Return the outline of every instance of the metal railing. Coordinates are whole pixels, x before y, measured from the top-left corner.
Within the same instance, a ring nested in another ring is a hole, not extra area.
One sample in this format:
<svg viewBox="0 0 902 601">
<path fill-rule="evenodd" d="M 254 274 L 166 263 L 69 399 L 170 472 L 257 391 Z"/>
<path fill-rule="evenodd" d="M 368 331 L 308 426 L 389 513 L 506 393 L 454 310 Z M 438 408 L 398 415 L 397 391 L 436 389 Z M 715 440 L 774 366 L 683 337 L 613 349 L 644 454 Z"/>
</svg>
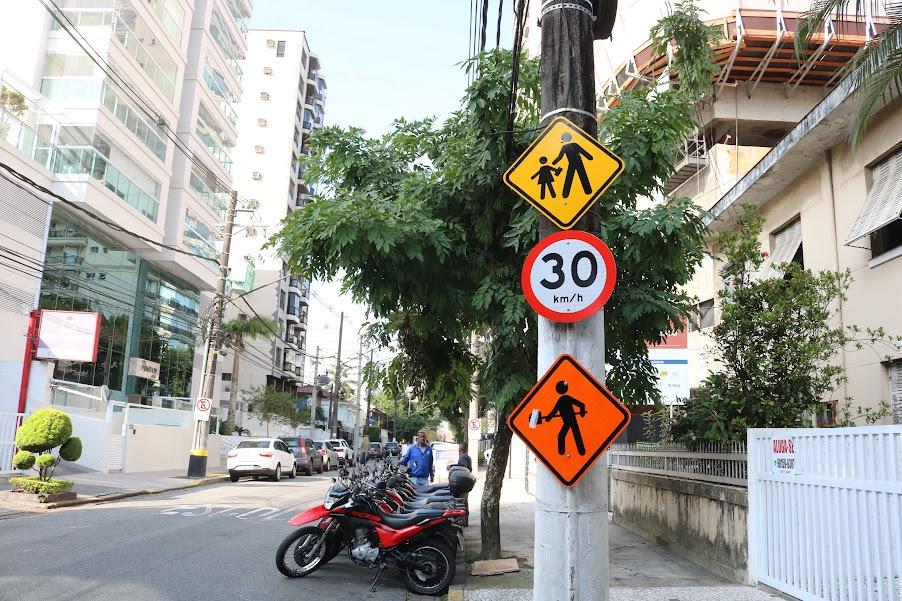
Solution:
<svg viewBox="0 0 902 601">
<path fill-rule="evenodd" d="M 611 469 L 654 474 L 686 479 L 745 487 L 747 483 L 747 455 L 745 443 L 725 444 L 704 443 L 701 447 L 690 451 L 684 445 L 656 443 L 636 443 L 625 445 L 621 444 L 613 445 L 609 452 L 609 462 Z"/>
</svg>

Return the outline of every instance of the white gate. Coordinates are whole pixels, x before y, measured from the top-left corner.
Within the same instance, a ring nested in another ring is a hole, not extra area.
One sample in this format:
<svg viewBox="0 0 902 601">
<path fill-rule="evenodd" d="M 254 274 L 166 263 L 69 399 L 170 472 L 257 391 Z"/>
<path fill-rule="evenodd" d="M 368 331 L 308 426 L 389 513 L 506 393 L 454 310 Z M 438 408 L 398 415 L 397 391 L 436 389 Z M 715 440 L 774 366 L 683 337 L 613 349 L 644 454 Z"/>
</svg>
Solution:
<svg viewBox="0 0 902 601">
<path fill-rule="evenodd" d="M 0 474 L 8 474 L 14 472 L 12 465 L 12 459 L 15 452 L 15 433 L 25 414 L 21 413 L 0 412 Z"/>
<path fill-rule="evenodd" d="M 902 426 L 868 426 L 852 428 L 820 429 L 753 429 L 748 431 L 749 548 L 748 566 L 750 582 L 765 584 L 806 601 L 902 601 Z"/>
</svg>

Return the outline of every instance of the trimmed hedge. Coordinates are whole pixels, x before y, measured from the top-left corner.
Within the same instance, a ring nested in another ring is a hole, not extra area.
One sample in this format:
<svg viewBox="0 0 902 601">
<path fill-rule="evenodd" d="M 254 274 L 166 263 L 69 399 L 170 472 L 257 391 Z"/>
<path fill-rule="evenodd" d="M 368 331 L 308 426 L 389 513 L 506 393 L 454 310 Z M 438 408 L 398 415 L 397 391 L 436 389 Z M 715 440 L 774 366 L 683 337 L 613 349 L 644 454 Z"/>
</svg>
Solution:
<svg viewBox="0 0 902 601">
<path fill-rule="evenodd" d="M 57 464 L 57 459 L 53 455 L 47 454 L 40 454 L 37 458 L 35 463 L 39 469 L 47 469 L 52 467 Z"/>
<path fill-rule="evenodd" d="M 20 450 L 13 456 L 13 466 L 15 469 L 26 470 L 31 468 L 35 465 L 36 456 L 32 453 L 30 451 Z"/>
<path fill-rule="evenodd" d="M 41 495 L 48 495 L 66 491 L 70 489 L 74 486 L 74 482 L 66 480 L 56 479 L 52 479 L 48 481 L 42 481 L 37 477 L 14 477 L 9 479 L 9 483 L 16 489 L 29 493 Z"/>
<path fill-rule="evenodd" d="M 17 447 L 31 452 L 40 453 L 63 444 L 72 436 L 72 425 L 69 416 L 61 410 L 50 408 L 45 408 L 36 412 L 26 419 L 16 433 L 15 441 Z"/>
<path fill-rule="evenodd" d="M 73 436 L 60 447 L 59 454 L 60 458 L 67 461 L 73 462 L 78 460 L 82 453 L 82 443 L 80 438 Z"/>
</svg>

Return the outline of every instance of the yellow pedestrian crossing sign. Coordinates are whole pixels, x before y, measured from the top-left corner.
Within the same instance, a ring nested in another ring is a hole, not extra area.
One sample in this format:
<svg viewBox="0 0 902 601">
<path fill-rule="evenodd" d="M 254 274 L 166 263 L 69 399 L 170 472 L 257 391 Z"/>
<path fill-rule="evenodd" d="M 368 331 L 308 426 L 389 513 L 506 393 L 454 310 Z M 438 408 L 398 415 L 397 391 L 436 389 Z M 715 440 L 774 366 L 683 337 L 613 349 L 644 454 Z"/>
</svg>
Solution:
<svg viewBox="0 0 902 601">
<path fill-rule="evenodd" d="M 559 117 L 554 119 L 507 171 L 504 176 L 505 183 L 560 228 L 565 230 L 572 228 L 594 203 L 617 178 L 624 169 L 624 161 L 566 118 Z"/>
</svg>

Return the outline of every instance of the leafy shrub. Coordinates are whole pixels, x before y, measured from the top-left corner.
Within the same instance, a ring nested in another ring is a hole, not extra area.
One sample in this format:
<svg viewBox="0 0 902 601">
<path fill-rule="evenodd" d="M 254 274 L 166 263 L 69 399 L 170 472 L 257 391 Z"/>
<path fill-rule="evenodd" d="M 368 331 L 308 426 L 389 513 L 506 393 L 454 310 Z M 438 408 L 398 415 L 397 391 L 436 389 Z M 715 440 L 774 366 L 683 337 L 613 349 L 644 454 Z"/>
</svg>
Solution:
<svg viewBox="0 0 902 601">
<path fill-rule="evenodd" d="M 8 480 L 15 490 L 21 490 L 28 493 L 43 495 L 49 495 L 65 491 L 71 489 L 74 484 L 72 481 L 57 479 L 47 481 L 39 480 L 41 478 L 34 476 L 28 477 L 13 477 Z"/>
<path fill-rule="evenodd" d="M 60 458 L 67 461 L 77 461 L 81 456 L 83 447 L 80 438 L 76 437 L 72 437 L 60 447 L 59 454 Z"/>
<path fill-rule="evenodd" d="M 34 454 L 28 451 L 20 450 L 15 455 L 13 458 L 13 468 L 23 470 L 30 469 L 35 463 L 36 458 Z"/>
<path fill-rule="evenodd" d="M 57 458 L 50 454 L 42 454 L 37 457 L 36 464 L 39 469 L 45 470 L 52 467 L 56 465 L 57 462 Z"/>
<path fill-rule="evenodd" d="M 22 449 L 36 453 L 40 453 L 61 445 L 67 441 L 72 435 L 72 426 L 71 421 L 67 414 L 60 410 L 51 408 L 45 408 L 36 412 L 26 419 L 16 434 L 16 446 Z"/>
</svg>

